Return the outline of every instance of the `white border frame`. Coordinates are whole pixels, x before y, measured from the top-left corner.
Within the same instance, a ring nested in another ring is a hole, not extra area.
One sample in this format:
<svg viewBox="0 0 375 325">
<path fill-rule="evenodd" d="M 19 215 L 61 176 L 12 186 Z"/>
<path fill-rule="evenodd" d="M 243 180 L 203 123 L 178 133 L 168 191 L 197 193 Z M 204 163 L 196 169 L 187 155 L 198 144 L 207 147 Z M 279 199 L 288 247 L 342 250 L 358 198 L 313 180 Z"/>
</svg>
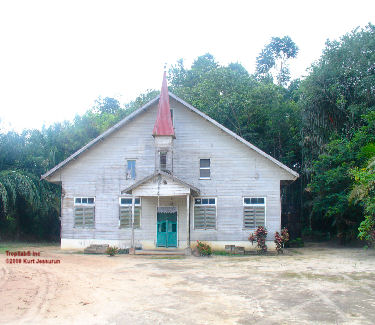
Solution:
<svg viewBox="0 0 375 325">
<path fill-rule="evenodd" d="M 92 206 L 94 205 L 95 207 L 96 201 L 96 197 L 94 196 L 75 196 L 73 197 L 74 201 L 74 206 Z M 94 203 L 76 203 L 76 199 L 80 197 L 82 202 L 82 198 L 92 198 L 94 199 Z"/>
<path fill-rule="evenodd" d="M 137 178 L 137 159 L 135 158 L 126 158 L 125 160 L 126 164 L 125 171 L 125 179 L 128 180 L 134 180 L 134 182 Z M 135 178 L 129 178 L 127 177 L 128 169 L 128 161 L 135 161 Z"/>
<path fill-rule="evenodd" d="M 218 213 L 217 214 L 218 207 L 217 209 L 218 204 L 218 202 L 217 204 L 218 198 L 215 196 L 200 196 L 196 197 L 193 197 L 193 207 L 192 211 L 193 219 L 193 231 L 218 231 L 218 219 L 217 217 Z M 195 226 L 195 209 L 194 209 L 196 205 L 195 203 L 195 199 L 210 199 L 214 198 L 215 200 L 215 204 L 197 204 L 197 206 L 214 206 L 216 207 L 215 224 L 215 228 L 213 229 L 196 229 Z"/>
<path fill-rule="evenodd" d="M 243 196 L 242 199 L 242 204 L 243 208 L 245 207 L 260 206 L 264 206 L 265 210 L 264 221 L 264 226 L 266 229 L 267 215 L 267 197 L 265 196 Z M 246 198 L 263 198 L 264 200 L 264 204 L 245 204 L 244 199 Z M 245 227 L 244 218 L 244 209 L 242 209 L 242 224 L 243 230 L 256 230 L 256 226 L 255 228 L 247 228 Z"/>
<path fill-rule="evenodd" d="M 212 175 L 212 169 L 211 171 L 212 163 L 212 158 L 208 158 L 208 157 L 206 158 L 199 158 L 199 179 L 202 180 L 210 180 Z M 210 177 L 201 177 L 200 174 L 201 169 L 208 170 L 210 170 Z M 210 162 L 210 167 L 201 167 L 200 164 L 201 160 L 209 160 Z"/>
<path fill-rule="evenodd" d="M 132 204 L 121 204 L 121 200 L 122 198 L 131 199 L 134 197 L 130 196 L 120 196 L 119 199 L 119 203 L 118 208 L 119 206 L 118 213 L 119 211 L 118 218 L 118 223 L 119 221 L 118 229 L 128 230 L 130 229 L 131 231 L 132 227 L 131 226 L 128 228 L 124 227 L 120 227 L 120 207 L 123 206 L 127 206 L 132 207 Z M 140 207 L 140 224 L 139 228 L 134 228 L 135 231 L 142 229 L 142 198 L 137 196 L 133 198 L 138 198 L 140 199 L 140 203 L 139 204 L 135 204 L 135 206 Z"/>
<path fill-rule="evenodd" d="M 92 230 L 96 229 L 96 197 L 94 196 L 74 196 L 73 199 L 73 229 L 77 229 Z M 83 226 L 82 227 L 78 226 L 76 226 L 75 219 L 75 209 L 76 205 L 78 207 L 94 207 L 94 225 L 92 228 Z M 82 198 L 92 198 L 94 199 L 94 203 L 76 203 L 76 198 L 81 198 L 81 202 L 82 200 Z"/>
<path fill-rule="evenodd" d="M 168 160 L 168 153 L 169 151 L 165 149 L 162 149 L 158 150 L 158 157 L 159 169 L 162 171 L 167 172 Z M 161 154 L 164 153 L 166 154 L 165 157 L 166 158 L 165 169 L 162 169 L 161 164 Z"/>
</svg>

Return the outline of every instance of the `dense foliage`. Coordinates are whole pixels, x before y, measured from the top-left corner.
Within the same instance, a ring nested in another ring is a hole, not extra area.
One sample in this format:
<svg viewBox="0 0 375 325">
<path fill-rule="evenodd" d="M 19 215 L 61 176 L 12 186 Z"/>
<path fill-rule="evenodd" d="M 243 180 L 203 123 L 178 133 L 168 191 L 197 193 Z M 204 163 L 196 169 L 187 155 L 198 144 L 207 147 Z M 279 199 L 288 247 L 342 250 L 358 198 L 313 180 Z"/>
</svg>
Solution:
<svg viewBox="0 0 375 325">
<path fill-rule="evenodd" d="M 190 67 L 186 67 L 181 59 L 168 72 L 170 90 L 226 127 L 296 171 L 302 176 L 294 183 L 282 186 L 282 225 L 288 227 L 292 239 L 304 235 L 326 237 L 338 237 L 344 242 L 359 236 L 370 244 L 374 236 L 374 209 L 375 103 L 375 27 L 370 24 L 362 29 L 357 29 L 334 41 L 328 41 L 321 57 L 310 68 L 306 79 L 290 81 L 287 61 L 297 56 L 298 48 L 288 36 L 272 38 L 257 58 L 257 71 L 253 76 L 239 63 L 221 65 L 208 53 L 197 58 Z M 14 132 L 0 133 L 0 238 L 44 239 L 49 240 L 59 238 L 59 221 L 60 187 L 40 180 L 40 176 L 108 128 L 157 95 L 157 91 L 151 90 L 123 106 L 114 98 L 99 98 L 90 110 L 70 122 L 65 121 L 39 130 L 26 130 L 19 134 Z"/>
<path fill-rule="evenodd" d="M 353 172 L 366 167 L 367 163 L 375 154 L 375 27 L 371 24 L 361 30 L 355 30 L 351 33 L 343 36 L 339 41 L 327 42 L 326 47 L 320 60 L 312 66 L 309 76 L 301 83 L 299 104 L 302 109 L 302 141 L 304 175 L 312 182 L 306 187 L 308 194 L 306 213 L 309 217 L 307 228 L 324 231 L 328 231 L 337 236 L 344 242 L 357 237 L 359 224 L 363 218 L 363 207 L 360 203 L 366 200 L 350 200 L 351 192 L 357 181 L 352 176 Z M 366 171 L 371 174 L 371 169 Z"/>
</svg>

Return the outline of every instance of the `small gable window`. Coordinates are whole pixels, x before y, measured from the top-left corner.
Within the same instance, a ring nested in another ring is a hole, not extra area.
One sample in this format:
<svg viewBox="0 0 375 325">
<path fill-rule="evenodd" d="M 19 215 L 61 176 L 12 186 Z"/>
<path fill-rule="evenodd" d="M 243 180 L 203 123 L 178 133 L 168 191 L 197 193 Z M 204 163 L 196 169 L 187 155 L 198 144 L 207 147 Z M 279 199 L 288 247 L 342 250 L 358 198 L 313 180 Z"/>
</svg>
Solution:
<svg viewBox="0 0 375 325">
<path fill-rule="evenodd" d="M 265 226 L 266 204 L 266 199 L 263 197 L 243 197 L 244 215 L 244 219 L 243 224 L 245 229 L 254 229 L 260 226 Z"/>
<path fill-rule="evenodd" d="M 203 230 L 212 229 L 216 229 L 216 198 L 194 198 L 194 229 L 205 229 Z"/>
<path fill-rule="evenodd" d="M 200 159 L 200 179 L 210 179 L 211 177 L 211 172 L 210 167 L 211 169 L 211 163 L 210 159 Z"/>
<path fill-rule="evenodd" d="M 167 169 L 167 152 L 160 152 L 160 168 L 162 171 L 166 171 Z"/>
<path fill-rule="evenodd" d="M 136 177 L 136 160 L 127 160 L 127 164 L 126 179 L 135 179 Z"/>
<path fill-rule="evenodd" d="M 75 197 L 74 200 L 74 227 L 93 228 L 94 228 L 95 224 L 95 198 L 93 197 Z"/>
<path fill-rule="evenodd" d="M 172 125 L 174 125 L 174 109 L 171 108 L 170 110 L 171 114 Z"/>
<path fill-rule="evenodd" d="M 120 228 L 131 228 L 132 226 L 132 205 L 133 199 L 130 197 L 121 197 L 123 198 L 119 198 L 119 224 Z M 134 203 L 135 208 L 134 209 L 134 228 L 140 228 L 141 208 L 141 199 L 137 197 L 136 196 Z"/>
</svg>

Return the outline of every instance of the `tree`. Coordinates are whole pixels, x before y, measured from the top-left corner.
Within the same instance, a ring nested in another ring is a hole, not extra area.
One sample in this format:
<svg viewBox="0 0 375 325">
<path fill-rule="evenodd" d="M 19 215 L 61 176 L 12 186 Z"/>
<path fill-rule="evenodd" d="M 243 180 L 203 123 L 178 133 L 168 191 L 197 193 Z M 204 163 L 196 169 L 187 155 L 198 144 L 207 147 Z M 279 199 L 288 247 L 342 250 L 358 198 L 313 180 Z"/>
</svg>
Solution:
<svg viewBox="0 0 375 325">
<path fill-rule="evenodd" d="M 364 209 L 364 219 L 361 223 L 358 229 L 359 231 L 358 237 L 362 240 L 364 240 L 370 245 L 375 244 L 375 148 L 375 144 L 372 144 L 371 150 L 374 155 L 370 158 L 368 163 L 365 168 L 360 168 L 356 167 L 351 170 L 351 173 L 355 181 L 355 185 L 350 194 L 349 200 L 362 205 Z"/>
<path fill-rule="evenodd" d="M 320 59 L 311 66 L 309 75 L 301 84 L 300 103 L 303 116 L 303 136 L 304 146 L 311 156 L 311 160 L 315 159 L 333 135 L 336 134 L 340 137 L 350 138 L 355 130 L 364 124 L 362 116 L 375 109 L 375 26 L 370 24 L 362 29 L 356 29 L 342 37 L 337 41 L 327 41 L 326 46 Z"/>
<path fill-rule="evenodd" d="M 0 174 L 0 229 L 3 236 L 5 235 L 9 237 L 13 235 L 16 239 L 20 239 L 21 234 L 31 236 L 40 239 L 58 239 L 59 223 L 57 217 L 60 209 L 59 198 L 60 190 L 54 185 L 40 180 L 35 176 L 28 173 L 16 170 L 2 170 Z"/>
<path fill-rule="evenodd" d="M 289 36 L 284 36 L 283 38 L 277 37 L 272 37 L 271 42 L 265 46 L 259 55 L 256 60 L 256 69 L 258 76 L 262 79 L 272 76 L 272 81 L 275 77 L 278 85 L 286 86 L 290 79 L 290 73 L 288 64 L 288 60 L 297 56 L 298 52 L 298 48 Z"/>
<path fill-rule="evenodd" d="M 357 237 L 359 224 L 363 219 L 363 210 L 359 203 L 361 202 L 365 204 L 370 203 L 359 193 L 365 193 L 366 185 L 364 182 L 368 174 L 372 169 L 366 170 L 366 162 L 375 155 L 375 111 L 363 117 L 366 124 L 356 131 L 353 135 L 351 139 L 337 137 L 330 142 L 325 146 L 325 152 L 318 157 L 312 164 L 312 172 L 311 181 L 307 189 L 311 194 L 311 213 L 312 225 L 315 230 L 328 231 L 339 236 L 344 242 Z M 353 181 L 357 182 L 356 186 Z M 370 204 L 366 205 L 370 208 Z"/>
<path fill-rule="evenodd" d="M 250 75 L 240 63 L 231 63 L 226 66 L 220 66 L 211 54 L 206 54 L 196 59 L 190 69 L 184 67 L 181 60 L 169 70 L 170 89 L 177 95 L 250 142 L 293 168 L 300 165 L 299 143 L 300 113 L 299 108 L 289 94 L 289 91 L 276 85 L 257 81 L 254 76 Z M 296 91 L 299 85 L 295 84 L 292 91 Z"/>
</svg>

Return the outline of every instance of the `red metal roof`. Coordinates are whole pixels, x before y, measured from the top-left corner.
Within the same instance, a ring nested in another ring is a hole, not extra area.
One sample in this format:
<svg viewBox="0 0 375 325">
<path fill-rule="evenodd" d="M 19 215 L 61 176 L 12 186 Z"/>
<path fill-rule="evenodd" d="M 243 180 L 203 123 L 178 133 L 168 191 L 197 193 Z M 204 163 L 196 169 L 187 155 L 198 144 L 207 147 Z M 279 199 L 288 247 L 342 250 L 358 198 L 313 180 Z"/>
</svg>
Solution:
<svg viewBox="0 0 375 325">
<path fill-rule="evenodd" d="M 158 107 L 157 118 L 154 127 L 153 132 L 153 136 L 159 135 L 160 136 L 171 136 L 175 137 L 175 135 L 171 117 L 171 113 L 170 109 L 168 87 L 166 77 L 166 72 L 164 71 L 163 79 L 160 97 Z"/>
</svg>

